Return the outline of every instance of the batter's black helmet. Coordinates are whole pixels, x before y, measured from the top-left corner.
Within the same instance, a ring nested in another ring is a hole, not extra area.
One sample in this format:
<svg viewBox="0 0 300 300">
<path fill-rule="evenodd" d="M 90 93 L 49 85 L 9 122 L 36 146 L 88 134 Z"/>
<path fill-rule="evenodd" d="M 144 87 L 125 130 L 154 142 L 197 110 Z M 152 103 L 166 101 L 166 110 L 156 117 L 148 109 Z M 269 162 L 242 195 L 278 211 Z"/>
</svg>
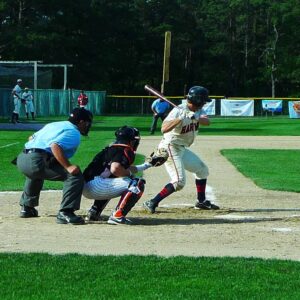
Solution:
<svg viewBox="0 0 300 300">
<path fill-rule="evenodd" d="M 208 90 L 205 88 L 201 86 L 195 86 L 191 88 L 190 89 L 187 96 L 188 103 L 189 102 L 197 106 L 199 106 L 203 105 L 207 102 L 211 102 L 211 99 L 209 99 L 208 94 Z"/>
<path fill-rule="evenodd" d="M 122 127 L 115 131 L 115 135 L 118 143 L 123 143 L 134 142 L 133 145 L 133 149 L 136 151 L 140 141 L 140 135 L 139 130 L 133 127 L 125 126 Z"/>
</svg>

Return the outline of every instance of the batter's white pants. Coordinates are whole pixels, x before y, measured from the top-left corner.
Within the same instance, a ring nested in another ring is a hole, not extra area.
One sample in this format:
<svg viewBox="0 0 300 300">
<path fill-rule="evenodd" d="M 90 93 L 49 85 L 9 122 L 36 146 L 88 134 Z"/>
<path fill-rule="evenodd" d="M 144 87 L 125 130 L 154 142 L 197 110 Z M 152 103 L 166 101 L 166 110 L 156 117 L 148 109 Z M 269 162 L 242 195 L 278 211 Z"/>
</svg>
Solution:
<svg viewBox="0 0 300 300">
<path fill-rule="evenodd" d="M 189 171 L 189 172 L 193 173 L 196 179 L 206 179 L 209 174 L 208 168 L 205 163 L 201 159 L 201 158 L 188 149 L 183 146 L 175 145 L 170 143 L 168 146 L 169 157 L 166 163 L 165 162 L 165 167 L 171 179 L 171 183 L 173 184 L 176 191 L 180 190 L 185 186 L 186 182 L 186 174 L 185 170 Z"/>
<path fill-rule="evenodd" d="M 121 196 L 123 192 L 127 190 L 131 180 L 129 177 L 113 178 L 103 178 L 97 175 L 94 179 L 88 182 L 84 185 L 83 194 L 87 199 L 103 200 L 115 198 Z"/>
</svg>

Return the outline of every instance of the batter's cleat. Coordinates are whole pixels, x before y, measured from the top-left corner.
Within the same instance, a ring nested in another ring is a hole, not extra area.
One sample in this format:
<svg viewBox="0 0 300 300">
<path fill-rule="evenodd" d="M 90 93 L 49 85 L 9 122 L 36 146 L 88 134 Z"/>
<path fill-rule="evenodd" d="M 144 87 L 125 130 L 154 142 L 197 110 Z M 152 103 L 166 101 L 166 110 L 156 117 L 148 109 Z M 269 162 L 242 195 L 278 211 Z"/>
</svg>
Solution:
<svg viewBox="0 0 300 300">
<path fill-rule="evenodd" d="M 78 216 L 72 211 L 59 211 L 56 222 L 59 224 L 68 224 L 77 225 L 81 225 L 85 224 L 85 222 L 83 218 L 79 216 Z"/>
<path fill-rule="evenodd" d="M 131 225 L 133 224 L 131 220 L 128 219 L 123 216 L 119 217 L 116 217 L 112 215 L 113 216 L 110 216 L 107 222 L 108 224 L 113 225 Z"/>
<path fill-rule="evenodd" d="M 33 207 L 31 207 L 23 205 L 20 212 L 20 217 L 23 218 L 27 218 L 38 217 L 38 211 Z"/>
<path fill-rule="evenodd" d="M 91 207 L 88 211 L 86 218 L 85 216 L 85 221 L 100 221 L 100 216 L 101 212 L 100 212 L 96 209 L 93 207 Z"/>
<path fill-rule="evenodd" d="M 155 210 L 157 206 L 158 205 L 154 203 L 153 200 L 149 200 L 143 203 L 143 207 L 149 212 L 152 214 L 156 213 L 155 212 Z"/>
<path fill-rule="evenodd" d="M 212 210 L 216 210 L 220 209 L 220 207 L 212 203 L 208 200 L 203 201 L 205 202 L 201 202 L 197 201 L 195 204 L 194 208 L 197 209 Z"/>
</svg>

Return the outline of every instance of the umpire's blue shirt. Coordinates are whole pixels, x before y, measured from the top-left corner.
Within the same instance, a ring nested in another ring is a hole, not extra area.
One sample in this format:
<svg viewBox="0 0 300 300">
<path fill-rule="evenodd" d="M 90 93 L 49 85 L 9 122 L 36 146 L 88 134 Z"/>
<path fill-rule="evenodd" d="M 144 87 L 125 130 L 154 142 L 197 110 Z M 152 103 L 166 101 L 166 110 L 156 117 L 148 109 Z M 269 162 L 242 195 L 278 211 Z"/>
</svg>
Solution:
<svg viewBox="0 0 300 300">
<path fill-rule="evenodd" d="M 156 99 L 152 104 L 151 106 L 156 112 L 160 114 L 160 113 L 164 113 L 168 110 L 170 105 L 169 104 L 169 103 L 165 101 L 161 101 L 160 99 Z"/>
<path fill-rule="evenodd" d="M 80 133 L 78 129 L 75 125 L 68 121 L 62 121 L 60 122 L 56 122 L 50 123 L 43 127 L 43 128 L 32 135 L 32 139 L 25 144 L 25 148 L 28 149 L 36 148 L 45 150 L 52 154 L 51 148 L 51 144 L 55 143 L 61 147 L 63 151 L 65 156 L 68 158 L 72 157 L 75 153 L 80 143 Z"/>
</svg>

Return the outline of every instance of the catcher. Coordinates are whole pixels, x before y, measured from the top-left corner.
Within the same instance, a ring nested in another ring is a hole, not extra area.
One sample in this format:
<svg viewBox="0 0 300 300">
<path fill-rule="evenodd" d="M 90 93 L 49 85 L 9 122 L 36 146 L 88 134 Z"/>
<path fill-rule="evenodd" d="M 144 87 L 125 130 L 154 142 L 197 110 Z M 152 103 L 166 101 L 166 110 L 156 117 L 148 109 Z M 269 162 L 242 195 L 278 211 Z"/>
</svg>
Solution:
<svg viewBox="0 0 300 300">
<path fill-rule="evenodd" d="M 83 194 L 86 198 L 95 200 L 86 217 L 86 221 L 96 221 L 100 220 L 100 216 L 110 199 L 120 197 L 118 204 L 108 220 L 108 224 L 116 225 L 121 224 L 126 224 L 130 225 L 132 223 L 126 216 L 138 201 L 144 192 L 145 182 L 142 178 L 137 178 L 133 175 L 139 171 L 143 171 L 153 166 L 158 166 L 160 159 L 152 155 L 151 159 L 143 164 L 139 165 L 133 165 L 135 158 L 135 154 L 140 142 L 140 134 L 138 129 L 132 127 L 124 126 L 115 131 L 116 141 L 99 152 L 88 166 L 83 173 L 86 182 L 84 187 Z"/>
<path fill-rule="evenodd" d="M 151 213 L 154 213 L 160 202 L 173 193 L 180 190 L 185 186 L 186 180 L 185 170 L 194 174 L 197 193 L 197 200 L 195 206 L 196 209 L 219 209 L 219 207 L 206 199 L 206 186 L 207 178 L 209 173 L 206 164 L 200 158 L 187 148 L 192 144 L 198 131 L 199 125 L 210 125 L 209 119 L 202 109 L 205 103 L 211 101 L 208 96 L 208 90 L 201 86 L 194 86 L 189 90 L 185 104 L 181 104 L 178 108 L 174 108 L 163 122 L 162 127 L 163 138 L 158 147 L 168 152 L 169 157 L 165 165 L 167 171 L 172 181 L 165 185 L 163 189 L 152 199 L 143 203 L 144 208 Z"/>
</svg>

